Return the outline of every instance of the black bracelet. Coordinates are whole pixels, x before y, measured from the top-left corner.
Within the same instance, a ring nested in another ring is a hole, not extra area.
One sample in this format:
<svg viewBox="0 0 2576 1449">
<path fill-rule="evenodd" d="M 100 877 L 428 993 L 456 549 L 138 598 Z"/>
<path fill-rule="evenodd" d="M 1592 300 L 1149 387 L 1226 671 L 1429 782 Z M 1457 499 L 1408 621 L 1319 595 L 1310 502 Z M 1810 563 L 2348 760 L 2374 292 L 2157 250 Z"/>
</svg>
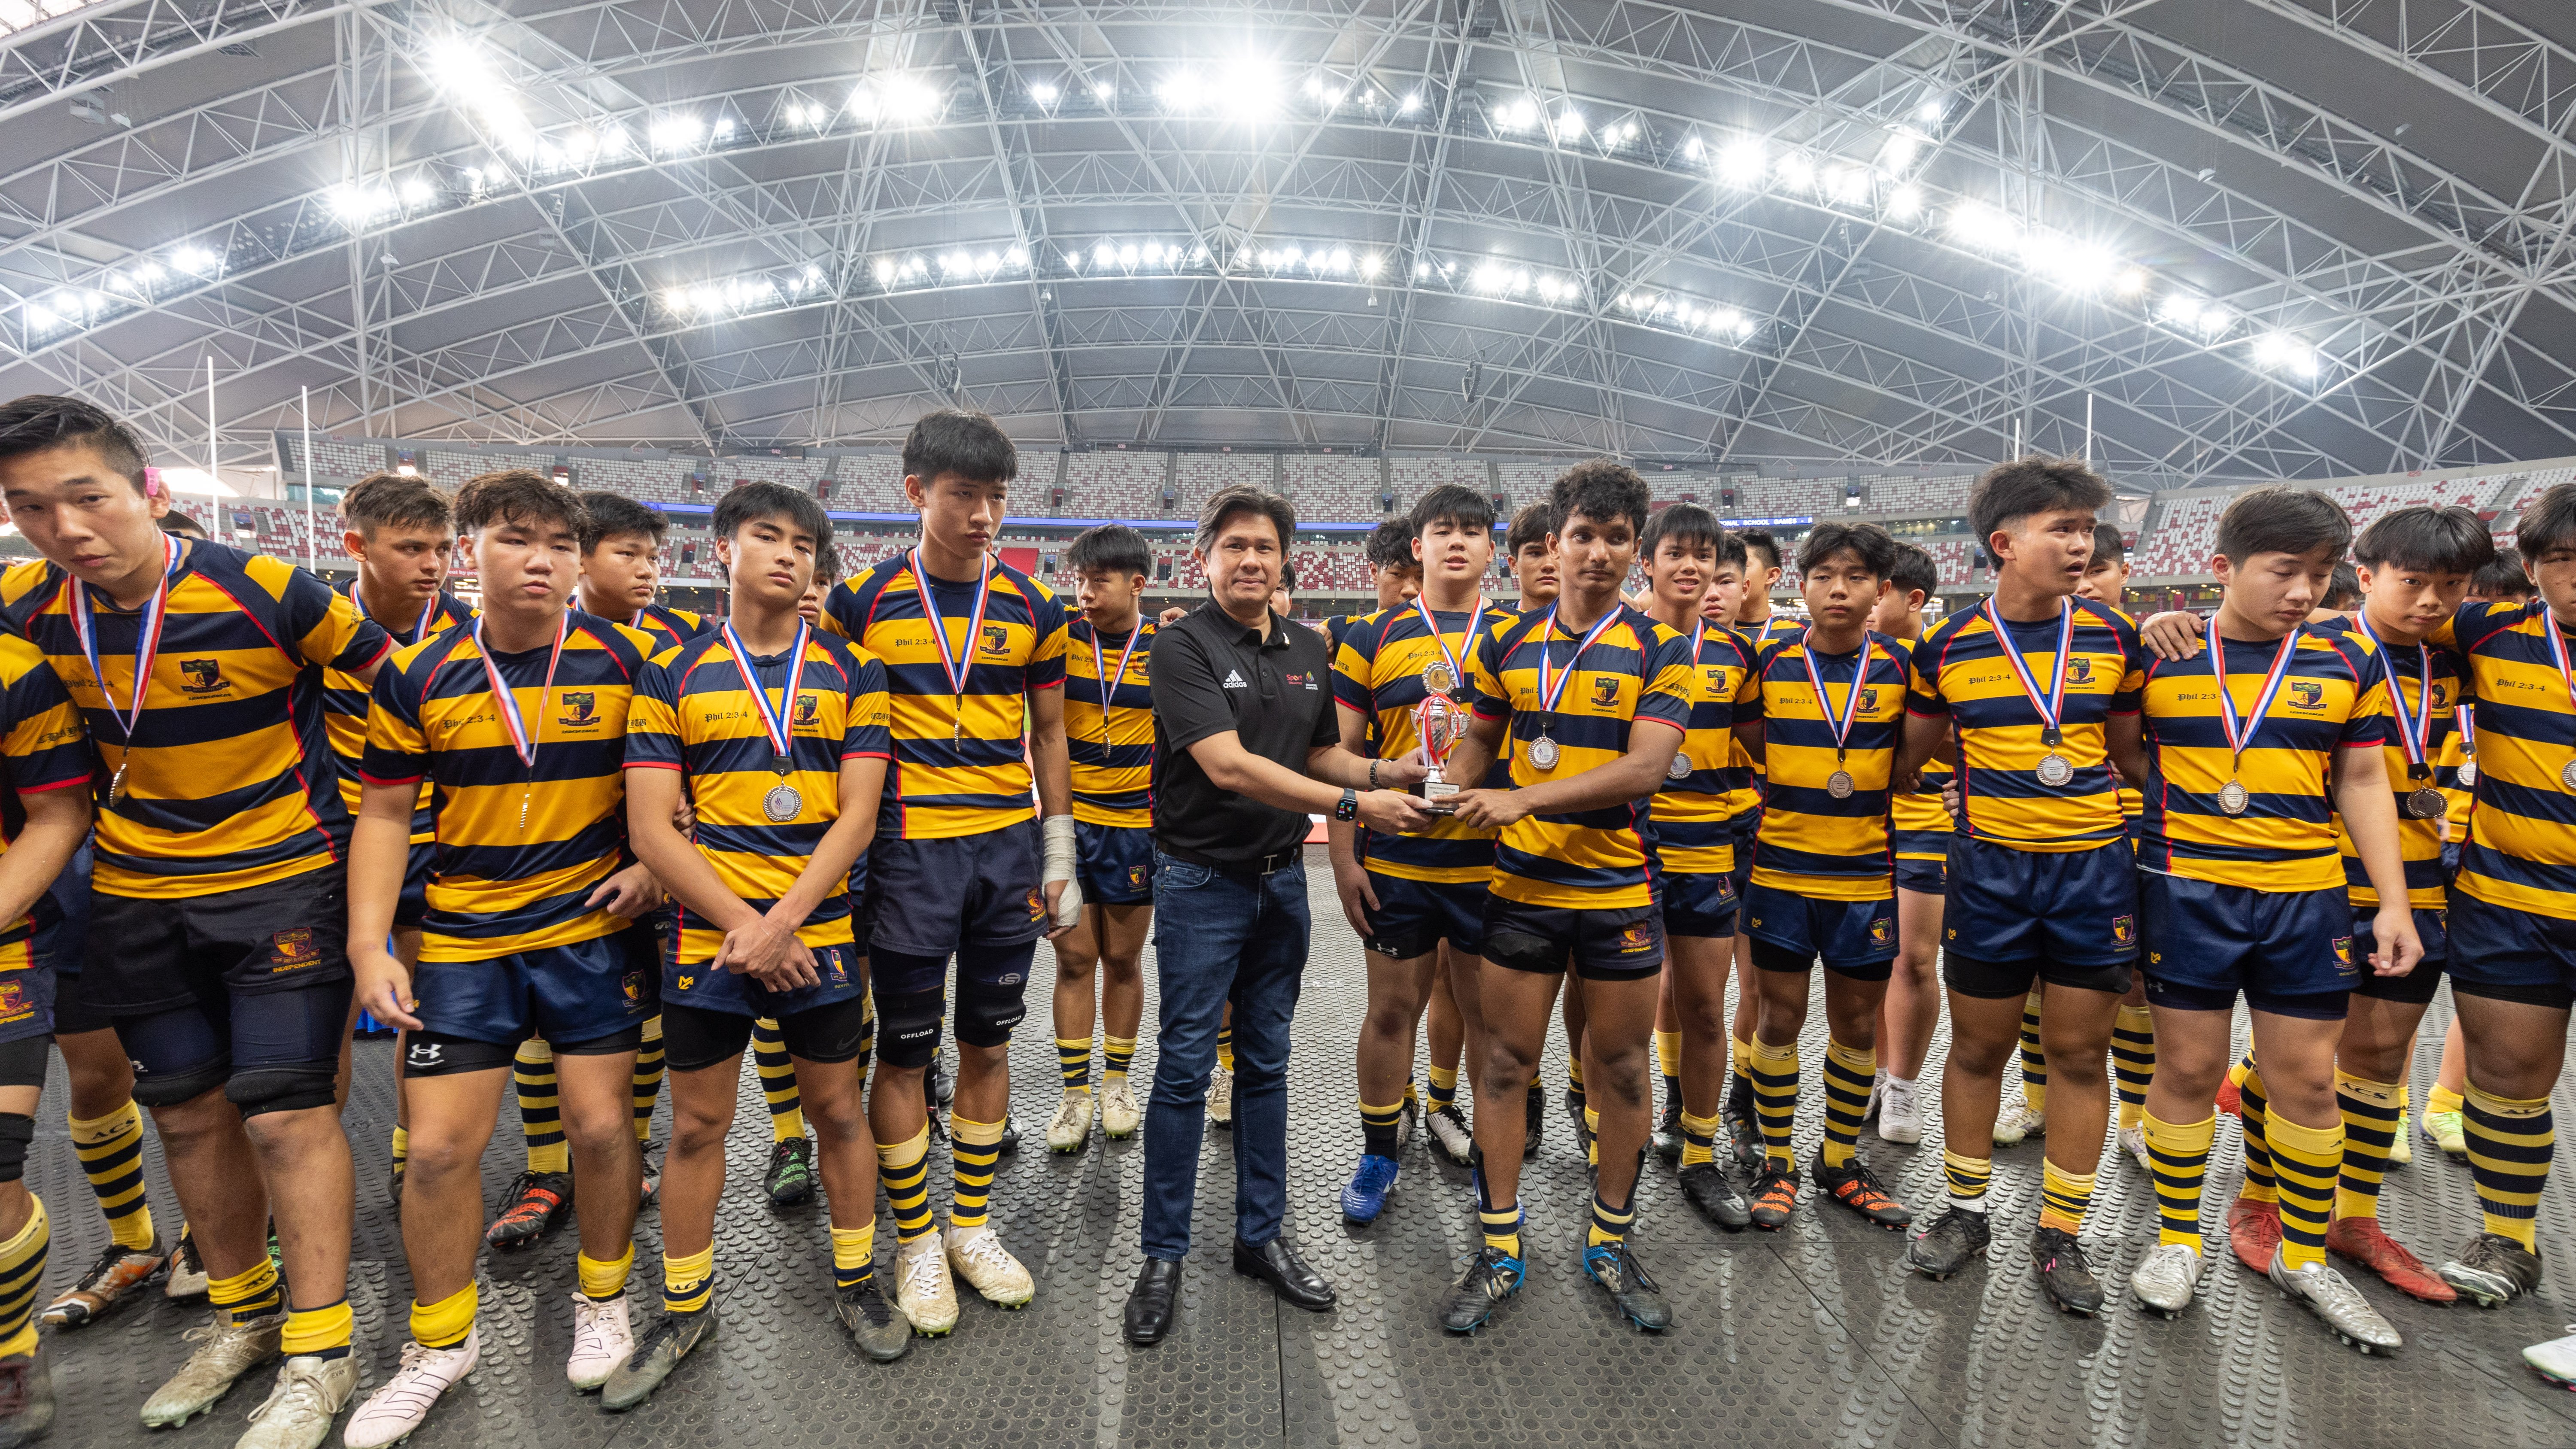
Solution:
<svg viewBox="0 0 2576 1449">
<path fill-rule="evenodd" d="M 1378 773 L 1379 759 L 1372 758 L 1369 762 L 1368 773 L 1368 788 L 1373 789 L 1378 788 Z"/>
</svg>

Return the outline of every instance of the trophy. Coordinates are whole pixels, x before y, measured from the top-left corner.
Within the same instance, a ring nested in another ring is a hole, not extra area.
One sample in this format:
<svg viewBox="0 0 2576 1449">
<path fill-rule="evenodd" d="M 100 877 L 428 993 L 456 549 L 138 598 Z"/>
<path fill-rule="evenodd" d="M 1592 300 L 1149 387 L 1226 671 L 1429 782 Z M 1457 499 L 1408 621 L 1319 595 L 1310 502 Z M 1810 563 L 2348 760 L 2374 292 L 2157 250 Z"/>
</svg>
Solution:
<svg viewBox="0 0 2576 1449">
<path fill-rule="evenodd" d="M 1444 813 L 1453 807 L 1447 804 L 1448 799 L 1459 793 L 1461 787 L 1444 781 L 1440 776 L 1442 764 L 1468 726 L 1464 709 L 1446 694 L 1433 693 L 1412 711 L 1416 733 L 1433 773 L 1420 784 L 1421 795 L 1431 809 Z"/>
</svg>

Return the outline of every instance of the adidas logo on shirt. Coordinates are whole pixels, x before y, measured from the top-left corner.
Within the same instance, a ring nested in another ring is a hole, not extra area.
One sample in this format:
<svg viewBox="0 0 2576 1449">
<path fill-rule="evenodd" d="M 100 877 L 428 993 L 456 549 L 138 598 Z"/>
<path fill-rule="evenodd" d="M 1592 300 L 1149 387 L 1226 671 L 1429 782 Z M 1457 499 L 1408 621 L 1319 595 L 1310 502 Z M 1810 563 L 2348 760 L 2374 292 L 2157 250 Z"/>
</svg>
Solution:
<svg viewBox="0 0 2576 1449">
<path fill-rule="evenodd" d="M 1230 689 L 1240 689 L 1247 688 L 1248 684 L 1238 671 L 1230 669 L 1227 677 L 1223 682 L 1223 687 Z"/>
</svg>

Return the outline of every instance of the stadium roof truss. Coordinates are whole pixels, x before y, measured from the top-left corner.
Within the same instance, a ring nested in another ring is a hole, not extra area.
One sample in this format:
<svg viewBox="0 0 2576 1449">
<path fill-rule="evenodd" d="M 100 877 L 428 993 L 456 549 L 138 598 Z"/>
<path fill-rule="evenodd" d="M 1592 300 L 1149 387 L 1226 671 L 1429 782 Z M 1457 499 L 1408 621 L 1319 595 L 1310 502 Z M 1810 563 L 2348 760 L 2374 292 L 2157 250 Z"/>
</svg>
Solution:
<svg viewBox="0 0 2576 1449">
<path fill-rule="evenodd" d="M 133 414 L 161 443 L 203 453 L 208 359 L 226 461 L 248 462 L 309 389 L 317 428 L 348 435 L 690 449 L 887 442 L 923 407 L 954 400 L 995 411 L 1025 443 L 1586 453 L 1753 464 L 1973 465 L 2026 440 L 2151 481 L 2366 473 L 2576 453 L 2576 12 L 2551 0 L 1295 0 L 1227 7 L 1153 0 L 96 0 L 0 0 L 0 388 L 81 391 Z"/>
</svg>

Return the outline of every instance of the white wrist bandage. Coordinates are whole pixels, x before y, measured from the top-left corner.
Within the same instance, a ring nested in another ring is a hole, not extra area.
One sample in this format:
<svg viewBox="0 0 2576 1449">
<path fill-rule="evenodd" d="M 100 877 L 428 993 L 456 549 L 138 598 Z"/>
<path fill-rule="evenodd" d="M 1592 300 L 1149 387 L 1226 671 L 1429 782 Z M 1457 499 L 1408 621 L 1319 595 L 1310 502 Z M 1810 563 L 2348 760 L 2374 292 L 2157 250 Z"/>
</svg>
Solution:
<svg viewBox="0 0 2576 1449">
<path fill-rule="evenodd" d="M 1055 913 L 1055 926 L 1069 927 L 1079 923 L 1084 899 L 1075 873 L 1076 847 L 1075 821 L 1070 814 L 1044 816 L 1041 821 L 1043 840 L 1042 884 L 1063 881 L 1065 885 Z"/>
</svg>

